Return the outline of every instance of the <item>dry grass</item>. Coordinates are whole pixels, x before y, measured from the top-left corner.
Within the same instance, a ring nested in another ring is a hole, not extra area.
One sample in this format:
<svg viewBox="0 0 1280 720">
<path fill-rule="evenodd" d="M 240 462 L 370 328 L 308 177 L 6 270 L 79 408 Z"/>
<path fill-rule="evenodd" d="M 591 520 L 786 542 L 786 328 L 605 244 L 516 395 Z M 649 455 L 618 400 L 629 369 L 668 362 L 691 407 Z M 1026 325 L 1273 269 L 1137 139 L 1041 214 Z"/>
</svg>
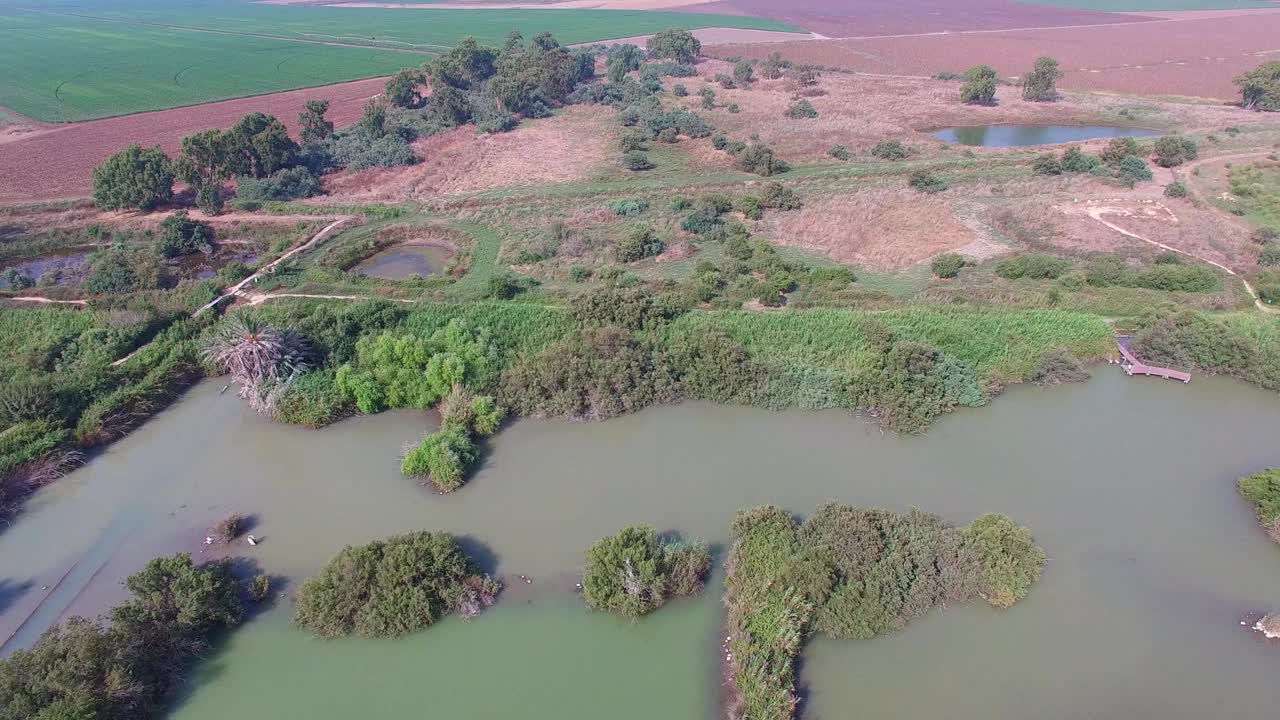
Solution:
<svg viewBox="0 0 1280 720">
<path fill-rule="evenodd" d="M 326 178 L 325 186 L 333 201 L 396 201 L 486 190 L 515 185 L 535 185 L 585 179 L 598 165 L 615 157 L 616 113 L 611 107 L 575 106 L 552 118 L 525 122 L 512 132 L 492 135 L 477 133 L 474 127 L 467 126 L 419 140 L 412 146 L 422 162 L 414 166 L 344 172 Z"/>
<path fill-rule="evenodd" d="M 954 213 L 945 196 L 927 196 L 908 189 L 878 189 L 815 199 L 799 211 L 771 213 L 764 222 L 763 233 L 776 243 L 825 254 L 835 260 L 878 270 L 890 270 L 908 267 L 940 253 L 970 245 L 978 239 L 975 232 Z"/>
</svg>

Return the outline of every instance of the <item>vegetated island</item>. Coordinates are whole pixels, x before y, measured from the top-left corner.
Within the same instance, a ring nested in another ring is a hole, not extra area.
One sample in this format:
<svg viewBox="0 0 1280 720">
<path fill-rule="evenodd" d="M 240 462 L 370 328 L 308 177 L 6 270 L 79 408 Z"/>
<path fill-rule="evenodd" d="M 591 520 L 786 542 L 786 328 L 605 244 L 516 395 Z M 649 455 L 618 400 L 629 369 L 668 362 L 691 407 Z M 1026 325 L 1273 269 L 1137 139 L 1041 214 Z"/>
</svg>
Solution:
<svg viewBox="0 0 1280 720">
<path fill-rule="evenodd" d="M 583 598 L 590 609 L 614 612 L 636 618 L 657 610 L 671 598 L 698 594 L 702 591 L 711 561 L 709 549 L 704 542 L 689 543 L 660 539 L 652 527 L 633 526 L 601 539 L 588 548 L 582 583 Z"/>
<path fill-rule="evenodd" d="M 896 630 L 934 607 L 981 597 L 997 608 L 1007 608 L 1020 601 L 1039 578 L 1046 558 L 1027 530 L 1001 514 L 986 514 L 961 529 L 947 526 L 939 517 L 915 509 L 902 513 L 832 503 L 820 507 L 802 523 L 778 507 L 764 506 L 740 512 L 732 524 L 733 545 L 728 558 L 724 603 L 728 611 L 729 636 L 725 665 L 733 690 L 728 709 L 730 717 L 746 720 L 787 720 L 795 716 L 798 702 L 795 686 L 795 663 L 806 639 L 814 631 L 838 638 L 865 639 Z"/>
</svg>

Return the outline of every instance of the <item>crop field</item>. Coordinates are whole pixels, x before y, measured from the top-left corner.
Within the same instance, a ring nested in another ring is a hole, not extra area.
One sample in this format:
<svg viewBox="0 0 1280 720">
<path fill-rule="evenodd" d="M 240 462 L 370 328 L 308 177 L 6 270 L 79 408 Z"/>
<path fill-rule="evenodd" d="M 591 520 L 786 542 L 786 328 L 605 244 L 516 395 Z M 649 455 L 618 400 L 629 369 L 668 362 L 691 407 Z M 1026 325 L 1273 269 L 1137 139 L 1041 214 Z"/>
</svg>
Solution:
<svg viewBox="0 0 1280 720">
<path fill-rule="evenodd" d="M 1218 16 L 1196 15 L 1187 19 L 1158 19 L 1145 22 L 1092 27 L 1052 28 L 969 34 L 958 33 L 925 36 L 713 47 L 713 54 L 761 57 L 777 51 L 795 61 L 831 65 L 864 72 L 928 76 L 941 71 L 960 71 L 977 64 L 989 64 L 1004 76 L 1025 73 L 1041 54 L 1057 58 L 1064 73 L 1061 87 L 1155 96 L 1184 96 L 1227 100 L 1239 97 L 1231 78 L 1272 58 L 1280 32 L 1280 11 L 1259 14 Z"/>
<path fill-rule="evenodd" d="M 950 0 L 787 0 L 722 0 L 685 9 L 703 12 L 734 11 L 778 19 L 833 38 L 842 38 L 908 34 L 1120 23 L 1144 20 L 1140 17 L 1088 9 L 1083 5 L 1076 7 L 1054 7 L 1057 3 L 1034 4 L 1012 0 L 972 0 L 965 2 Z"/>
<path fill-rule="evenodd" d="M 1179 11 L 1244 9 L 1249 8 L 1274 8 L 1278 6 L 1271 0 L 1020 0 L 1025 3 L 1066 8 L 1073 8 L 1112 12 Z"/>
<path fill-rule="evenodd" d="M 693 27 L 728 26 L 775 30 L 793 29 L 776 21 L 750 17 L 634 11 L 580 10 L 413 10 L 264 5 L 240 0 L 211 0 L 178 5 L 124 0 L 108 3 L 97 0 L 51 2 L 32 12 L 9 0 L 0 0 L 0 65 L 7 69 L 0 81 L 0 105 L 41 121 L 76 121 L 188 105 L 390 74 L 400 67 L 423 62 L 422 55 L 387 48 L 429 52 L 471 34 L 483 43 L 500 44 L 506 33 L 517 28 L 527 36 L 550 30 L 565 44 L 645 33 L 676 25 Z"/>
</svg>

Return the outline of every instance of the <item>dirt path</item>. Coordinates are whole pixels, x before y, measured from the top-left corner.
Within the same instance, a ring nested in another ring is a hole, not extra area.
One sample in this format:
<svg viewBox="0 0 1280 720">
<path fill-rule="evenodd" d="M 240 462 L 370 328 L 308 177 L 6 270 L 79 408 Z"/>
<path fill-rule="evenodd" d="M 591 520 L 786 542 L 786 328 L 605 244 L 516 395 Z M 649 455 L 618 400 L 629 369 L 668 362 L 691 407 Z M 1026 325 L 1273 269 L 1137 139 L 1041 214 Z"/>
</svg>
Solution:
<svg viewBox="0 0 1280 720">
<path fill-rule="evenodd" d="M 20 297 L 10 297 L 9 300 L 20 302 L 27 302 L 49 304 L 65 304 L 81 306 L 87 306 L 88 301 L 83 299 L 63 300 L 52 299 L 39 296 L 24 296 Z"/>
<path fill-rule="evenodd" d="M 255 306 L 274 299 L 287 298 L 325 299 L 342 300 L 350 300 L 354 301 L 363 300 L 381 299 L 393 302 L 408 303 L 414 303 L 419 301 L 414 299 L 382 298 L 364 295 L 342 295 L 320 294 L 290 293 L 269 293 L 249 292 L 241 295 L 246 301 L 249 306 Z"/>
<path fill-rule="evenodd" d="M 355 216 L 342 216 L 319 231 L 308 241 L 283 254 L 273 261 L 238 283 L 222 295 L 197 310 L 193 315 L 193 318 L 216 306 L 226 299 L 240 296 L 247 285 L 257 282 L 263 275 L 272 272 L 281 263 L 293 256 L 311 248 L 334 233 L 338 227 L 351 220 Z"/>
<path fill-rule="evenodd" d="M 1133 212 L 1129 208 L 1112 204 L 1089 204 L 1075 212 L 1080 212 L 1118 233 L 1154 246 L 1166 251 L 1181 255 L 1213 266 L 1240 280 L 1258 309 L 1268 314 L 1280 314 L 1280 308 L 1273 308 L 1262 301 L 1251 284 L 1229 267 L 1221 263 L 1191 252 L 1159 242 L 1130 231 L 1104 218 L 1108 215 L 1133 216 Z M 1137 200 L 1143 204 L 1152 204 L 1164 210 L 1176 221 L 1176 215 L 1161 203 L 1151 200 Z M 1086 203 L 1127 202 L 1118 199 L 1113 201 L 1086 201 Z M 1232 156 L 1223 156 L 1215 159 L 1225 159 Z M 1073 209 L 1063 208 L 1067 213 Z"/>
</svg>

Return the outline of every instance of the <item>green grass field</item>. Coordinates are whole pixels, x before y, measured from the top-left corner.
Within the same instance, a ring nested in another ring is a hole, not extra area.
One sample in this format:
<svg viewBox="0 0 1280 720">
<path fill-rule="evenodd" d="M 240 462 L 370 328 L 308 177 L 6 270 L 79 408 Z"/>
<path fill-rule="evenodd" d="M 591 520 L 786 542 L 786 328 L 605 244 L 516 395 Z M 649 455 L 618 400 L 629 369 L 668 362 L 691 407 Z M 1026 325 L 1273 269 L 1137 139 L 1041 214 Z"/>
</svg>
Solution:
<svg viewBox="0 0 1280 720">
<path fill-rule="evenodd" d="M 725 26 L 778 30 L 796 29 L 775 21 L 750 17 L 639 11 L 581 10 L 436 10 L 264 5 L 243 0 L 195 0 L 182 4 L 139 0 L 51 0 L 39 5 L 11 0 L 0 0 L 0 66 L 7 70 L 0 79 L 0 105 L 24 115 L 46 121 L 74 121 L 160 109 L 388 74 L 403 66 L 422 63 L 424 56 L 385 49 L 396 48 L 428 52 L 447 47 L 468 34 L 487 44 L 499 45 L 507 32 L 517 28 L 527 37 L 549 30 L 565 45 L 652 32 L 671 26 L 696 27 Z"/>
<path fill-rule="evenodd" d="M 1268 0 L 1018 0 L 1030 4 L 1034 4 L 1114 12 L 1205 10 L 1218 10 L 1248 8 L 1273 8 L 1278 6 Z"/>
</svg>

